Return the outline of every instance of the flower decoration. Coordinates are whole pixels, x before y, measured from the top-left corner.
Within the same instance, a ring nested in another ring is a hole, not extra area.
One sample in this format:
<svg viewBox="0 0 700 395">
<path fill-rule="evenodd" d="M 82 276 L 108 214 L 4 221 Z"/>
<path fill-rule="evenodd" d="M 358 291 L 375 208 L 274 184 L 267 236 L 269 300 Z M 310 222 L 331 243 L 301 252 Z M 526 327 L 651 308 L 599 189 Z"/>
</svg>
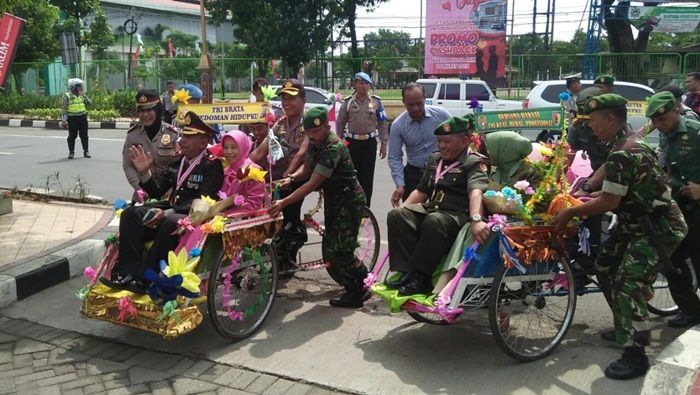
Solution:
<svg viewBox="0 0 700 395">
<path fill-rule="evenodd" d="M 276 96 L 276 94 L 277 90 L 275 88 L 268 86 L 262 86 L 261 89 L 264 99 L 262 99 L 266 102 L 270 102 L 272 98 Z"/>
<path fill-rule="evenodd" d="M 189 217 L 183 217 L 177 221 L 177 224 L 178 228 L 182 228 L 188 231 L 193 231 L 194 229 L 193 225 L 192 225 Z"/>
<path fill-rule="evenodd" d="M 120 322 L 124 321 L 128 318 L 132 318 L 136 316 L 138 312 L 129 296 L 125 296 L 119 299 L 119 314 L 117 318 Z"/>
<path fill-rule="evenodd" d="M 201 195 L 200 198 L 210 206 L 212 206 L 216 204 L 216 201 L 213 199 L 207 196 Z"/>
<path fill-rule="evenodd" d="M 85 287 L 83 287 L 78 291 L 76 293 L 76 297 L 83 301 L 86 299 L 88 294 L 90 290 L 86 285 Z"/>
<path fill-rule="evenodd" d="M 186 89 L 180 89 L 175 91 L 171 99 L 172 103 L 175 104 L 179 103 L 188 104 L 188 103 L 191 98 L 190 94 L 189 93 Z"/>
<path fill-rule="evenodd" d="M 119 198 L 113 202 L 113 205 L 115 210 L 124 209 L 128 207 L 128 203 L 126 200 Z"/>
<path fill-rule="evenodd" d="M 211 229 L 212 233 L 221 233 L 224 231 L 225 223 L 225 218 L 221 216 L 217 215 L 210 222 Z"/>
<path fill-rule="evenodd" d="M 234 198 L 233 202 L 235 206 L 240 206 L 245 203 L 245 198 L 241 195 L 240 194 L 236 194 L 234 197 Z"/>
<path fill-rule="evenodd" d="M 138 203 L 144 203 L 144 202 L 148 196 L 147 192 L 146 192 L 142 189 L 138 189 L 136 192 L 136 198 Z"/>
<path fill-rule="evenodd" d="M 228 194 L 227 193 L 223 191 L 219 191 L 217 194 L 218 198 L 222 200 L 226 199 L 228 196 Z"/>
<path fill-rule="evenodd" d="M 97 271 L 92 267 L 91 266 L 87 266 L 84 270 L 83 272 L 84 276 L 90 280 L 90 282 L 94 282 L 96 279 L 98 275 Z"/>
<path fill-rule="evenodd" d="M 561 101 L 567 101 L 569 100 L 571 96 L 570 96 L 569 92 L 565 91 L 560 93 L 559 97 Z"/>
<path fill-rule="evenodd" d="M 534 189 L 531 187 L 529 182 L 525 180 L 520 180 L 514 184 L 514 188 L 517 190 L 522 191 L 526 195 L 530 195 L 534 194 Z"/>
<path fill-rule="evenodd" d="M 182 288 L 183 288 L 193 293 L 198 293 L 201 280 L 192 270 L 195 270 L 199 262 L 199 258 L 195 257 L 188 259 L 189 255 L 186 249 L 182 248 L 177 255 L 172 250 L 168 254 L 168 265 L 164 268 L 163 272 L 168 278 L 178 275 L 182 276 Z"/>
<path fill-rule="evenodd" d="M 156 319 L 157 322 L 160 322 L 169 317 L 171 317 L 178 323 L 182 323 L 177 312 L 177 302 L 174 300 L 170 300 L 163 305 L 162 311 L 160 315 Z"/>
<path fill-rule="evenodd" d="M 125 209 L 118 209 L 117 211 L 116 209 L 115 216 L 116 218 L 120 218 L 124 210 Z"/>
<path fill-rule="evenodd" d="M 192 248 L 189 254 L 192 258 L 201 256 L 202 250 L 200 247 L 195 247 L 193 248 Z"/>
<path fill-rule="evenodd" d="M 247 181 L 264 182 L 267 171 L 262 170 L 254 167 L 248 167 L 245 172 L 245 176 L 241 181 L 243 182 Z"/>
</svg>

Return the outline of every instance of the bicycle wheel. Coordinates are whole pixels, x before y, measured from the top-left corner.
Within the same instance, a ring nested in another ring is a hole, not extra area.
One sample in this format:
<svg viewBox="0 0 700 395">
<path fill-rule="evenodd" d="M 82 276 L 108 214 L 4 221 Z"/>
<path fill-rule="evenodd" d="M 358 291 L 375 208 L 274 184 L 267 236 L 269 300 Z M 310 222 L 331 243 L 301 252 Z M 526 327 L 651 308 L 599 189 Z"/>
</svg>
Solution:
<svg viewBox="0 0 700 395">
<path fill-rule="evenodd" d="M 208 309 L 210 318 L 214 327 L 222 336 L 235 341 L 247 338 L 256 332 L 262 325 L 269 314 L 274 301 L 278 282 L 278 265 L 276 255 L 273 248 L 266 243 L 257 248 L 245 248 L 241 253 L 238 259 L 230 260 L 222 256 L 215 265 L 210 275 L 208 287 Z"/>
<path fill-rule="evenodd" d="M 363 263 L 366 267 L 368 271 L 372 271 L 378 259 L 380 250 L 380 243 L 381 243 L 379 226 L 375 217 L 368 207 L 363 207 L 363 214 L 358 234 L 357 247 L 355 254 Z"/>
<path fill-rule="evenodd" d="M 450 323 L 444 319 L 438 314 L 426 313 L 412 312 L 407 313 L 416 321 L 422 323 L 445 326 L 450 325 Z"/>
<path fill-rule="evenodd" d="M 558 346 L 568 330 L 573 319 L 576 302 L 576 296 L 572 271 L 566 259 L 544 263 L 534 262 L 528 266 L 525 275 L 515 269 L 508 269 L 504 266 L 494 278 L 489 301 L 489 321 L 494 338 L 501 349 L 508 355 L 516 360 L 526 362 L 539 359 L 549 354 Z"/>
<path fill-rule="evenodd" d="M 650 312 L 659 316 L 670 316 L 678 313 L 679 309 L 672 297 L 667 279 L 663 272 L 660 272 L 657 277 L 656 281 L 651 285 L 654 292 L 654 295 L 651 301 L 647 304 L 649 312 Z"/>
</svg>

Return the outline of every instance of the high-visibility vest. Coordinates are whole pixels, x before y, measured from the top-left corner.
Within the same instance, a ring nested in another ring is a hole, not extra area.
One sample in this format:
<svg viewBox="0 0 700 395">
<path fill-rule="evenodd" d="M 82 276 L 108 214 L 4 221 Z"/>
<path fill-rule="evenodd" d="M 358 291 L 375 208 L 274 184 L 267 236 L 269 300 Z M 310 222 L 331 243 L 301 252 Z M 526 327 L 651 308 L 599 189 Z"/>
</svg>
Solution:
<svg viewBox="0 0 700 395">
<path fill-rule="evenodd" d="M 73 95 L 68 92 L 64 93 L 68 98 L 68 107 L 67 109 L 68 115 L 83 115 L 86 111 L 86 107 L 83 98 L 79 96 Z"/>
</svg>

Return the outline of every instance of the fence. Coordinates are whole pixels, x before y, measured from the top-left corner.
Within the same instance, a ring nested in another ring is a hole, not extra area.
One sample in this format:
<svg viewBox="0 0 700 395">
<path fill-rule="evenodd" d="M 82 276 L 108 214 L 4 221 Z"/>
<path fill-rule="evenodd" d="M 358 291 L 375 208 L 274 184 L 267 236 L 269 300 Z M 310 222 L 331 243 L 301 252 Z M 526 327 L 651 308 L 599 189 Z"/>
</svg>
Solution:
<svg viewBox="0 0 700 395">
<path fill-rule="evenodd" d="M 17 78 L 10 78 L 10 89 L 16 89 L 17 83 L 24 93 L 35 93 L 43 95 L 57 95 L 63 91 L 69 74 L 84 76 L 88 90 L 102 89 L 108 91 L 130 88 L 152 88 L 163 91 L 166 80 L 171 80 L 178 84 L 188 82 L 199 83 L 198 58 L 161 58 L 157 59 L 141 59 L 133 65 L 131 80 L 127 60 L 100 60 L 84 62 L 78 65 L 75 70 L 69 70 L 60 63 L 16 63 L 12 65 L 12 72 Z M 614 74 L 618 80 L 637 82 L 656 88 L 672 82 L 682 82 L 687 72 L 700 70 L 700 53 L 636 53 L 632 54 L 601 54 L 593 55 L 571 54 L 534 54 L 514 55 L 506 60 L 506 75 L 511 77 L 512 97 L 523 97 L 535 81 L 557 79 L 562 75 L 580 70 L 585 56 L 595 56 L 598 72 Z M 385 99 L 400 99 L 400 87 L 407 82 L 423 77 L 421 73 L 423 59 L 419 57 L 402 57 L 398 58 L 320 58 L 307 63 L 300 74 L 306 85 L 319 87 L 332 91 L 349 92 L 353 74 L 364 64 L 370 63 L 372 77 L 375 82 L 375 90 Z M 213 58 L 216 69 L 214 81 L 214 96 L 219 99 L 248 98 L 252 77 L 266 75 L 272 84 L 278 84 L 283 77 L 280 70 L 273 69 L 268 59 Z M 500 93 L 504 93 L 503 87 L 494 87 Z"/>
</svg>

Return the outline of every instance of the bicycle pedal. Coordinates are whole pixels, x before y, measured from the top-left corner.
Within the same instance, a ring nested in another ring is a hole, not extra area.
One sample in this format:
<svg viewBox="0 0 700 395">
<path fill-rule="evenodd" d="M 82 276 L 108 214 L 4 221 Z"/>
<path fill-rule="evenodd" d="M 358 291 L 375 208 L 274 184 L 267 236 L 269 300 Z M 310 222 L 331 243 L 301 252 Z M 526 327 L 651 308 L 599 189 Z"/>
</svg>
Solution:
<svg viewBox="0 0 700 395">
<path fill-rule="evenodd" d="M 330 264 L 321 259 L 319 260 L 303 263 L 298 265 L 298 270 L 303 271 L 308 271 L 317 269 L 326 268 L 330 266 Z"/>
</svg>

